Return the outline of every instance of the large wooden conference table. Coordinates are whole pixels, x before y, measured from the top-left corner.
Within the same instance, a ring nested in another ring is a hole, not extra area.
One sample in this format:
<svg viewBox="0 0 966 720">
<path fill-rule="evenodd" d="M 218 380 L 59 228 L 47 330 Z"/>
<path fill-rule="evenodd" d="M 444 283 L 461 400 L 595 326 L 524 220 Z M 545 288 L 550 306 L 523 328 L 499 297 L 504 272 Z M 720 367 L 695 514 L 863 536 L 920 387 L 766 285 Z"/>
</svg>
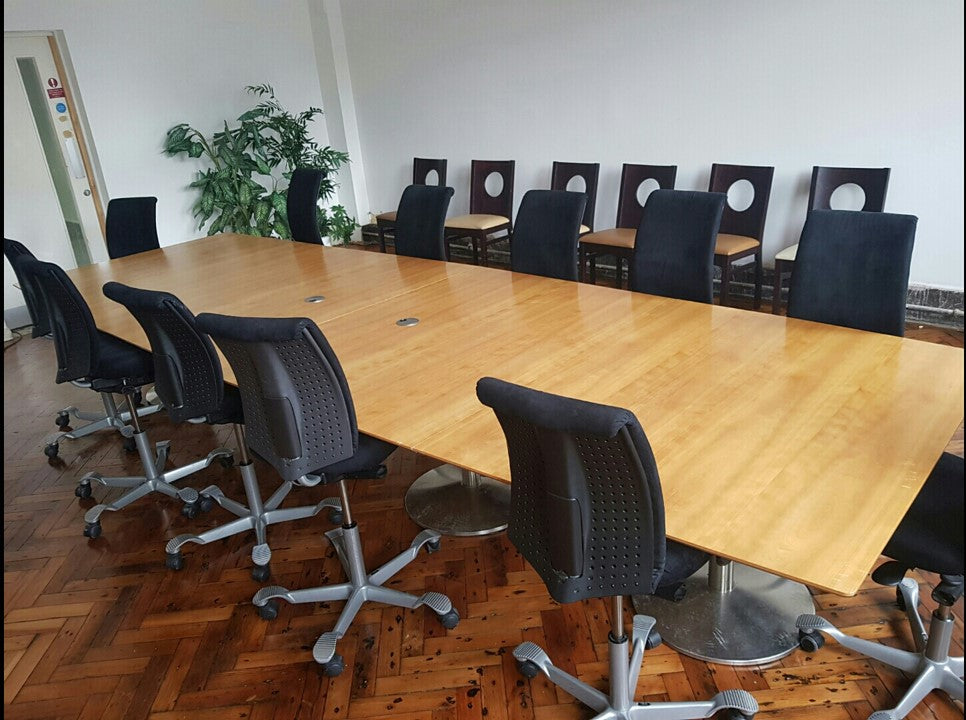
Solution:
<svg viewBox="0 0 966 720">
<path fill-rule="evenodd" d="M 731 308 L 700 304 L 486 268 L 226 233 L 70 271 L 102 330 L 147 348 L 142 330 L 125 310 L 103 296 L 101 288 L 108 280 L 174 293 L 193 311 L 255 316 L 305 316 L 317 321 L 344 366 L 362 431 L 488 477 L 510 480 L 505 440 L 493 413 L 476 399 L 475 383 L 487 375 L 550 392 L 627 408 L 637 415 L 653 447 L 663 487 L 668 537 L 708 551 L 721 560 L 709 566 L 751 568 L 845 596 L 855 594 L 963 417 L 964 363 L 961 349 Z M 748 658 L 729 656 L 729 649 L 691 650 L 698 657 L 740 664 L 774 657 L 755 649 Z M 794 622 L 778 631 L 782 656 L 794 648 Z M 397 325 L 402 318 L 418 318 L 416 325 Z M 736 606 L 753 607 L 737 596 Z"/>
</svg>

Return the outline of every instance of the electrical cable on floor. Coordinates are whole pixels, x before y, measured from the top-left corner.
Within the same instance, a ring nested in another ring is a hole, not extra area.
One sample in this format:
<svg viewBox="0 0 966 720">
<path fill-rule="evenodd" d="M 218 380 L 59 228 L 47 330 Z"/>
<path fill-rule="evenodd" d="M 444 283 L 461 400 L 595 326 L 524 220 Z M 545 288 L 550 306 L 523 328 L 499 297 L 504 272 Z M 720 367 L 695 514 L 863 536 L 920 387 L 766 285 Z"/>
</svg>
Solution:
<svg viewBox="0 0 966 720">
<path fill-rule="evenodd" d="M 24 338 L 24 334 L 17 329 L 11 329 L 10 331 L 14 337 L 10 340 L 4 342 L 4 351 L 12 347 L 18 343 Z"/>
</svg>

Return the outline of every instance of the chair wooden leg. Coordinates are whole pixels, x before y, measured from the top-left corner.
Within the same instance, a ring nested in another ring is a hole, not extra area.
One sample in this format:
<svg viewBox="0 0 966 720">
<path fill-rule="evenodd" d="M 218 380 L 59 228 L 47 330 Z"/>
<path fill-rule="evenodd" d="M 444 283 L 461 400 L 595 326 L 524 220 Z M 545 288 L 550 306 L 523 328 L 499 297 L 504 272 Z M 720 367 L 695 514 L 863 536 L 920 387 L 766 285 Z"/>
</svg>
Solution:
<svg viewBox="0 0 966 720">
<path fill-rule="evenodd" d="M 484 236 L 479 239 L 480 251 L 480 264 L 483 266 L 488 266 L 488 245 L 487 238 L 488 237 Z"/>
<path fill-rule="evenodd" d="M 615 287 L 619 289 L 622 287 L 623 271 L 623 258 L 619 255 L 615 255 Z M 630 279 L 628 276 L 628 284 L 630 283 Z M 630 271 L 630 267 L 628 267 L 628 274 Z"/>
<path fill-rule="evenodd" d="M 763 271 L 762 252 L 760 248 L 759 250 L 755 255 L 755 279 L 754 302 L 754 310 L 760 310 L 762 297 Z"/>
<path fill-rule="evenodd" d="M 385 236 L 385 228 L 382 226 L 377 226 L 378 235 L 380 247 L 382 253 L 386 253 L 387 251 Z"/>
<path fill-rule="evenodd" d="M 724 306 L 728 306 L 728 297 L 730 289 L 730 285 L 731 265 L 730 261 L 726 259 L 721 266 L 722 270 L 721 277 L 721 281 L 719 293 L 719 305 Z"/>
<path fill-rule="evenodd" d="M 777 315 L 781 315 L 781 305 L 782 277 L 784 270 L 785 261 L 775 259 L 774 275 L 772 313 Z"/>
<path fill-rule="evenodd" d="M 476 236 L 471 236 L 470 238 L 472 246 L 472 256 L 474 265 L 479 265 L 479 253 L 478 240 Z"/>
<path fill-rule="evenodd" d="M 578 247 L 578 277 L 580 282 L 586 282 L 586 277 L 585 267 L 586 259 L 586 250 L 582 247 Z"/>
</svg>

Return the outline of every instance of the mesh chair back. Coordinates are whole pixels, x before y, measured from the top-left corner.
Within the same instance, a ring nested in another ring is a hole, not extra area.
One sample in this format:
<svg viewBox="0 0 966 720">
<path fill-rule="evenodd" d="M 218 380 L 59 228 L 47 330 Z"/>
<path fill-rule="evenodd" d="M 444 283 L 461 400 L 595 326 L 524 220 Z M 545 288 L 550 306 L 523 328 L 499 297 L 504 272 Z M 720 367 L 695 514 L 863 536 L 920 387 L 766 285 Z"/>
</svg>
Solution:
<svg viewBox="0 0 966 720">
<path fill-rule="evenodd" d="M 156 222 L 157 197 L 128 197 L 109 200 L 105 222 L 106 240 L 109 257 L 114 259 L 159 248 L 159 241 Z"/>
<path fill-rule="evenodd" d="M 297 168 L 292 175 L 288 189 L 286 203 L 288 223 L 293 240 L 306 243 L 323 244 L 318 224 L 318 203 L 321 185 L 325 175 L 325 170 L 314 168 Z"/>
<path fill-rule="evenodd" d="M 812 173 L 808 204 L 808 209 L 831 209 L 831 197 L 835 190 L 846 184 L 855 184 L 864 191 L 864 204 L 860 211 L 871 212 L 883 212 L 891 168 L 848 168 L 815 166 Z"/>
<path fill-rule="evenodd" d="M 435 185 L 442 187 L 446 186 L 447 159 L 413 158 L 413 179 L 412 184 L 417 185 L 426 185 L 428 174 L 435 170 L 437 174 Z"/>
<path fill-rule="evenodd" d="M 637 229 L 640 225 L 643 212 L 643 206 L 638 199 L 638 191 L 642 183 L 649 180 L 657 182 L 659 189 L 674 189 L 676 178 L 677 166 L 665 166 L 630 164 L 624 164 L 622 170 L 616 221 L 615 227 Z"/>
<path fill-rule="evenodd" d="M 115 282 L 108 282 L 102 290 L 107 297 L 125 306 L 143 328 L 151 346 L 155 372 L 155 390 L 172 420 L 178 422 L 204 417 L 219 409 L 224 398 L 224 382 L 220 359 L 209 337 L 198 329 L 194 315 L 177 297 L 165 292 L 138 289 Z"/>
<path fill-rule="evenodd" d="M 855 211 L 815 210 L 809 212 L 801 236 L 789 293 L 787 316 L 899 336 L 903 336 L 909 273 L 917 223 L 915 216 Z"/>
<path fill-rule="evenodd" d="M 515 161 L 491 161 L 473 160 L 471 163 L 470 214 L 488 214 L 500 216 L 512 220 L 514 189 Z M 502 179 L 502 187 L 499 193 L 495 195 L 490 195 L 485 186 L 487 178 L 493 173 L 497 173 Z"/>
<path fill-rule="evenodd" d="M 4 253 L 12 267 L 23 295 L 33 328 L 31 337 L 39 337 L 50 333 L 50 323 L 45 303 L 39 289 L 35 285 L 33 278 L 24 273 L 21 267 L 21 260 L 31 260 L 36 259 L 29 249 L 21 243 L 12 239 L 4 238 Z"/>
<path fill-rule="evenodd" d="M 725 194 L 671 190 L 656 190 L 648 196 L 636 236 L 634 250 L 630 265 L 629 288 L 634 291 L 698 302 L 711 303 L 713 299 L 714 247 L 726 200 Z"/>
<path fill-rule="evenodd" d="M 33 260 L 21 260 L 22 269 L 34 282 L 45 302 L 50 320 L 58 364 L 55 382 L 60 383 L 92 377 L 99 364 L 99 334 L 88 305 L 74 284 L 62 269 L 55 264 Z"/>
<path fill-rule="evenodd" d="M 592 163 L 555 162 L 552 166 L 551 183 L 550 190 L 566 190 L 570 181 L 576 177 L 582 178 L 584 182 L 584 189 L 587 199 L 582 220 L 582 224 L 593 232 L 600 163 Z"/>
<path fill-rule="evenodd" d="M 774 171 L 773 166 L 751 166 L 720 164 L 713 164 L 709 184 L 709 192 L 727 193 L 733 184 L 742 180 L 748 181 L 753 187 L 754 195 L 750 205 L 743 210 L 736 210 L 726 203 L 720 225 L 720 232 L 753 238 L 762 241 Z"/>
<path fill-rule="evenodd" d="M 447 260 L 447 254 L 444 230 L 446 215 L 450 200 L 454 193 L 453 188 L 413 184 L 405 189 L 400 200 L 396 216 L 395 239 L 395 250 L 397 255 L 401 255 L 439 260 Z"/>
<path fill-rule="evenodd" d="M 576 280 L 578 272 L 578 237 L 587 196 L 583 193 L 552 190 L 530 190 L 525 194 L 520 206 L 511 244 L 511 267 L 512 271 L 568 280 Z"/>
<path fill-rule="evenodd" d="M 242 318 L 205 313 L 197 317 L 198 328 L 210 335 L 230 363 L 241 394 L 249 448 L 274 467 L 284 480 L 294 481 L 311 472 L 352 457 L 358 446 L 358 433 L 353 403 L 342 368 L 329 344 L 313 321 L 303 318 Z"/>
<path fill-rule="evenodd" d="M 480 401 L 494 410 L 504 432 L 508 449 L 512 482 L 511 507 L 508 534 L 513 543 L 542 578 L 553 598 L 562 603 L 593 597 L 653 593 L 664 571 L 666 548 L 663 499 L 657 469 L 649 443 L 635 416 L 629 411 L 548 394 L 491 378 L 482 378 L 476 386 Z"/>
</svg>

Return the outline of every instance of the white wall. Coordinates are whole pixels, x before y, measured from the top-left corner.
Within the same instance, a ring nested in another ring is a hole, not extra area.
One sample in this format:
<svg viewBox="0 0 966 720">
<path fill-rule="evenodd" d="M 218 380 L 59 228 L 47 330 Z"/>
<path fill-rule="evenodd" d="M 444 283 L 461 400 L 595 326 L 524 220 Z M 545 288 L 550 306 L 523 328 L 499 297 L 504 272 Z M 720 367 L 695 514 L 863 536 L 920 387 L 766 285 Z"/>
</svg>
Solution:
<svg viewBox="0 0 966 720">
<path fill-rule="evenodd" d="M 456 188 L 450 214 L 467 211 L 470 159 L 516 159 L 516 202 L 528 188 L 548 187 L 552 160 L 601 162 L 596 226 L 613 226 L 621 163 L 678 164 L 678 189 L 706 189 L 712 162 L 774 165 L 776 170 L 765 236 L 766 264 L 780 248 L 797 241 L 804 215 L 812 165 L 892 167 L 886 210 L 920 217 L 911 282 L 963 289 L 963 4 L 957 0 L 814 0 L 807 2 L 688 0 L 480 0 L 343 0 L 342 13 L 371 211 L 394 209 L 403 187 L 410 182 L 413 156 L 449 158 L 448 183 Z"/>
<path fill-rule="evenodd" d="M 160 152 L 167 129 L 184 121 L 208 135 L 255 104 L 256 100 L 244 91 L 245 85 L 272 84 L 281 103 L 292 112 L 323 105 L 307 0 L 90 0 L 67 2 L 60 0 L 4 0 L 4 31 L 63 30 L 106 186 L 101 189 L 106 201 L 115 196 L 157 195 L 157 218 L 160 243 L 166 246 L 204 235 L 191 216 L 197 192 L 187 188 L 203 161 L 163 156 Z M 319 143 L 328 144 L 324 121 L 317 121 L 313 130 Z"/>
</svg>

